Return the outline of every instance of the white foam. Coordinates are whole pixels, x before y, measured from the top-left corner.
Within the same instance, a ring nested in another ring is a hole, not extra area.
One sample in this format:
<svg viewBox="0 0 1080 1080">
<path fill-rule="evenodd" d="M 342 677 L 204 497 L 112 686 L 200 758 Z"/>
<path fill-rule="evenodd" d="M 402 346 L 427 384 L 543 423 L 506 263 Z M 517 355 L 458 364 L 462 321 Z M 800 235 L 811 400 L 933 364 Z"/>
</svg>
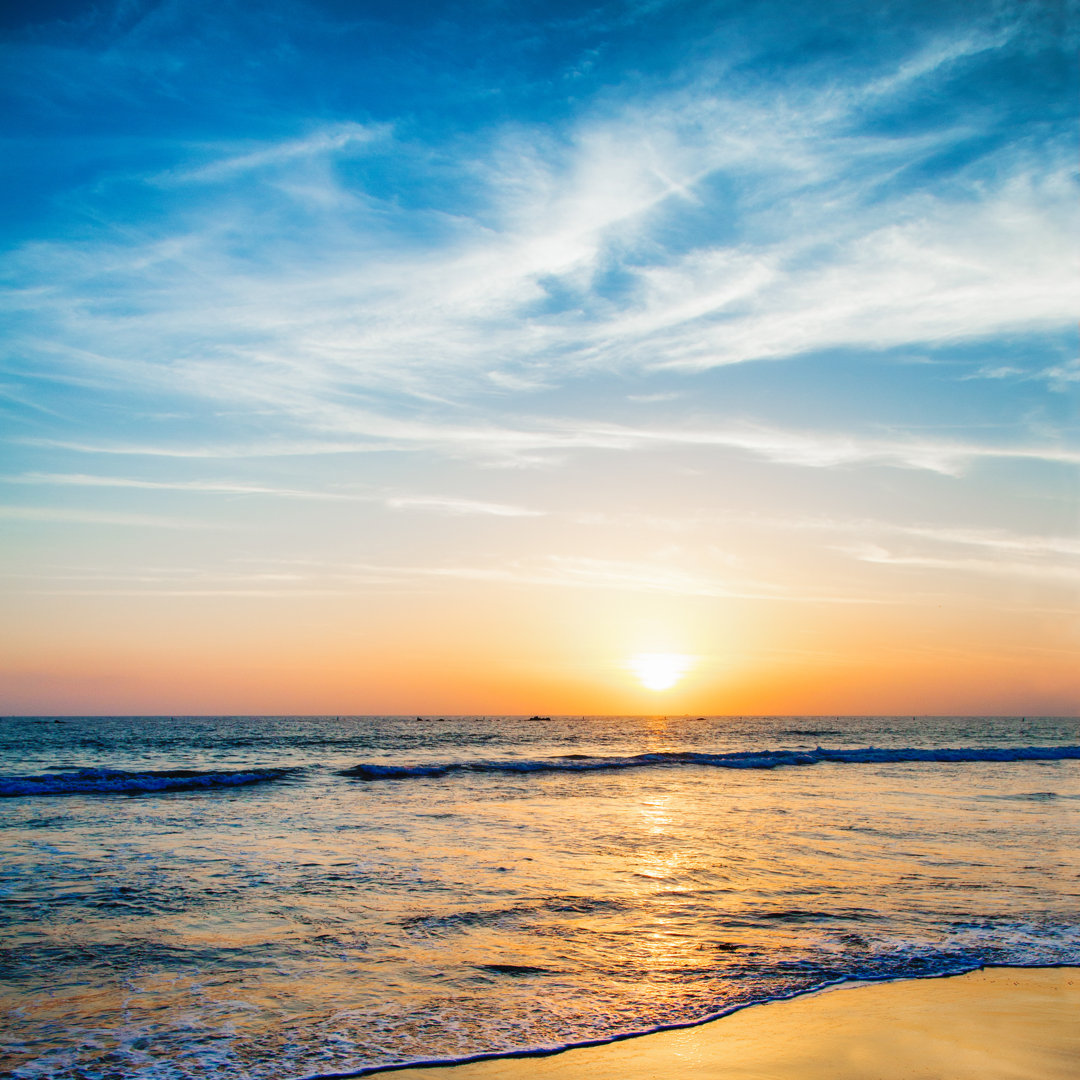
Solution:
<svg viewBox="0 0 1080 1080">
<path fill-rule="evenodd" d="M 1080 759 L 1080 746 L 1045 747 L 1020 747 L 928 748 L 816 748 L 812 750 L 771 750 L 722 753 L 680 752 L 659 752 L 617 757 L 571 757 L 494 761 L 461 761 L 398 765 L 375 763 L 361 763 L 342 771 L 341 775 L 367 780 L 423 778 L 440 777 L 459 772 L 521 774 L 540 772 L 576 773 L 663 766 L 697 766 L 751 770 L 833 763 L 839 764 L 1012 762 Z"/>
<path fill-rule="evenodd" d="M 281 778 L 293 770 L 276 768 L 212 771 L 179 770 L 135 772 L 102 768 L 33 776 L 0 776 L 0 797 L 68 795 L 86 793 L 114 793 L 131 794 L 219 787 L 231 787 L 264 782 Z"/>
</svg>

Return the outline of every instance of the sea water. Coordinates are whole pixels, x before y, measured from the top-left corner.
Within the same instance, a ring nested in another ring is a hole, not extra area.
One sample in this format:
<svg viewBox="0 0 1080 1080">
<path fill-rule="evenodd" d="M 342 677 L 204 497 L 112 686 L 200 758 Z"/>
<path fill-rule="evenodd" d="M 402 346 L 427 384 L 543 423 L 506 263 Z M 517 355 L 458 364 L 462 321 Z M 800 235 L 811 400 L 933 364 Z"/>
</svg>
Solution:
<svg viewBox="0 0 1080 1080">
<path fill-rule="evenodd" d="M 296 1078 L 348 1073 L 375 1066 L 563 1046 L 685 1023 L 841 981 L 946 974 L 990 964 L 1080 964 L 1080 723 L 1052 718 L 935 718 L 321 717 L 0 719 L 1 1072 L 19 1078 Z"/>
</svg>

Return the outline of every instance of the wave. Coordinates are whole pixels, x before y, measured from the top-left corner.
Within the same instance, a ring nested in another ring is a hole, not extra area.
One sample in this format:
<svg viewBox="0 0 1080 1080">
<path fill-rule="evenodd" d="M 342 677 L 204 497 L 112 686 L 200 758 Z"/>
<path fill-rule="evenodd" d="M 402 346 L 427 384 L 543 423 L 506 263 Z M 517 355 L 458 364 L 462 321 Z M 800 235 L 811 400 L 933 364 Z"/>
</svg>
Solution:
<svg viewBox="0 0 1080 1080">
<path fill-rule="evenodd" d="M 109 793 L 132 794 L 248 785 L 279 779 L 296 770 L 288 768 L 261 768 L 209 771 L 179 769 L 159 771 L 128 771 L 101 768 L 28 776 L 0 775 L 0 797 L 45 796 L 92 793 Z"/>
<path fill-rule="evenodd" d="M 825 763 L 866 764 L 915 762 L 950 763 L 1080 760 L 1080 745 L 1047 747 L 926 748 L 873 748 L 747 751 L 722 753 L 685 752 L 657 752 L 615 757 L 605 757 L 574 754 L 553 758 L 492 761 L 460 761 L 405 765 L 362 763 L 340 771 L 339 775 L 370 781 L 378 780 L 441 777 L 456 773 L 485 773 L 518 774 L 549 772 L 588 772 L 653 767 L 698 766 L 733 769 L 769 769 Z"/>
</svg>

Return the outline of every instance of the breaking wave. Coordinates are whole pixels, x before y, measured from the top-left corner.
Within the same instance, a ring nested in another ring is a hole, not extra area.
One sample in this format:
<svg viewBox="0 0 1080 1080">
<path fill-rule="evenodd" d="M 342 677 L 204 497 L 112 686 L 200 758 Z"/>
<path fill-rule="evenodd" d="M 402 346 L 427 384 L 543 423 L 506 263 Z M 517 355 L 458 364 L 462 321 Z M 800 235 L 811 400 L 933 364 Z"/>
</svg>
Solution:
<svg viewBox="0 0 1080 1080">
<path fill-rule="evenodd" d="M 52 796 L 91 793 L 135 794 L 248 785 L 280 779 L 296 770 L 287 768 L 261 768 L 209 771 L 179 769 L 159 771 L 128 771 L 101 768 L 28 776 L 0 775 L 0 797 L 35 796 Z"/>
<path fill-rule="evenodd" d="M 575 754 L 552 758 L 493 761 L 461 761 L 407 765 L 361 763 L 341 771 L 340 775 L 369 781 L 447 776 L 453 773 L 490 773 L 513 774 L 564 772 L 586 772 L 654 767 L 697 766 L 733 769 L 769 769 L 825 763 L 863 764 L 919 762 L 962 763 L 987 762 L 1044 761 L 1080 759 L 1080 746 L 1057 746 L 1053 747 L 924 748 L 869 748 L 756 751 L 717 753 L 687 752 L 658 752 L 616 757 L 604 757 Z"/>
</svg>

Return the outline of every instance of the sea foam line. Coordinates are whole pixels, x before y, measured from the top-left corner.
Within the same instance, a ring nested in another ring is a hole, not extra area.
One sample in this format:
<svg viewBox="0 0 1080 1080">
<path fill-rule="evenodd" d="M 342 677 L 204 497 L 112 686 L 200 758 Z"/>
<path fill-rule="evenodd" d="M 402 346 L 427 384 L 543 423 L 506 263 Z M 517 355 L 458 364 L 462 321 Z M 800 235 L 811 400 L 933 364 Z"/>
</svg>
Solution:
<svg viewBox="0 0 1080 1080">
<path fill-rule="evenodd" d="M 0 797 L 45 796 L 92 793 L 109 793 L 132 794 L 240 786 L 276 780 L 296 770 L 288 768 L 261 768 L 206 771 L 180 769 L 157 771 L 128 771 L 101 768 L 32 776 L 0 776 Z"/>
<path fill-rule="evenodd" d="M 347 1070 L 303 1075 L 299 1080 L 349 1080 L 415 1069 L 437 1070 L 492 1060 L 551 1057 L 572 1050 L 594 1048 L 665 1032 L 701 1027 L 752 1007 L 777 1003 L 815 994 L 844 985 L 908 981 L 912 979 L 927 979 L 952 978 L 988 968 L 1008 967 L 1045 969 L 1076 966 L 1071 964 L 1044 963 L 1000 965 L 977 963 L 943 964 L 940 968 L 915 975 L 901 974 L 866 975 L 856 974 L 823 979 L 808 987 L 767 995 L 727 1006 L 694 1019 L 665 1023 L 610 1035 L 559 1044 L 498 1051 L 486 1051 L 454 1058 L 421 1059 L 377 1065 L 369 1065 Z"/>
<path fill-rule="evenodd" d="M 860 764 L 869 763 L 935 762 L 942 763 L 1041 761 L 1080 759 L 1080 746 L 1052 747 L 924 748 L 873 748 L 749 751 L 720 753 L 684 752 L 657 752 L 617 757 L 575 755 L 553 758 L 493 761 L 462 761 L 405 765 L 362 763 L 341 771 L 340 775 L 369 781 L 447 776 L 453 772 L 519 774 L 545 772 L 586 772 L 664 766 L 700 766 L 734 769 L 769 769 L 830 763 Z"/>
</svg>

